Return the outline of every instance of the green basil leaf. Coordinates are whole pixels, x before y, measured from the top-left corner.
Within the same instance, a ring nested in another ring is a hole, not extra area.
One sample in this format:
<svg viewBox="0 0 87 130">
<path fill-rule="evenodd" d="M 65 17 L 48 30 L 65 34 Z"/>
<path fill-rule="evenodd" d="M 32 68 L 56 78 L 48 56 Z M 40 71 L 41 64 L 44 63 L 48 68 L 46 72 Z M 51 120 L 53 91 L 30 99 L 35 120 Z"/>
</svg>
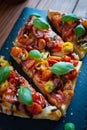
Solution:
<svg viewBox="0 0 87 130">
<path fill-rule="evenodd" d="M 41 53 L 37 50 L 33 50 L 29 51 L 29 56 L 32 56 L 30 57 L 37 59 L 38 61 L 41 57 Z"/>
<path fill-rule="evenodd" d="M 63 14 L 62 21 L 65 22 L 73 22 L 77 20 L 79 18 L 74 14 L 65 14 L 64 16 Z"/>
<path fill-rule="evenodd" d="M 20 86 L 20 88 L 18 92 L 18 97 L 20 101 L 26 105 L 32 106 L 33 103 L 32 98 L 32 94 L 29 88 L 25 86 Z"/>
<path fill-rule="evenodd" d="M 67 73 L 73 70 L 74 68 L 74 67 L 71 63 L 67 62 L 58 62 L 56 63 L 50 68 L 53 73 L 57 75 L 62 75 Z"/>
<path fill-rule="evenodd" d="M 76 26 L 75 30 L 75 34 L 77 38 L 81 37 L 82 36 L 86 33 L 86 31 L 83 25 L 80 25 Z"/>
<path fill-rule="evenodd" d="M 10 68 L 8 66 L 4 66 L 0 71 L 0 83 L 4 82 L 9 76 L 10 74 Z"/>
<path fill-rule="evenodd" d="M 31 15 L 30 13 L 30 18 L 32 16 L 41 17 L 41 15 L 37 13 L 32 13 Z"/>
<path fill-rule="evenodd" d="M 75 125 L 72 123 L 66 123 L 64 126 L 64 130 L 75 130 Z"/>
<path fill-rule="evenodd" d="M 37 18 L 33 20 L 34 27 L 38 29 L 45 30 L 49 29 L 49 24 L 43 19 L 41 18 Z"/>
</svg>

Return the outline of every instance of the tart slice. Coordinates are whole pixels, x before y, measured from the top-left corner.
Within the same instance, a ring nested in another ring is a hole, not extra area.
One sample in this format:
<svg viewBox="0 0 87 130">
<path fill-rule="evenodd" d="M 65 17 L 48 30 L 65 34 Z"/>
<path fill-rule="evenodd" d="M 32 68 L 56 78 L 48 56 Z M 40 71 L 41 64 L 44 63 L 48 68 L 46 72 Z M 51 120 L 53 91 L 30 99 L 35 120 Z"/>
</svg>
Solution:
<svg viewBox="0 0 87 130">
<path fill-rule="evenodd" d="M 81 60 L 85 55 L 87 51 L 87 20 L 81 17 L 79 17 L 76 15 L 71 13 L 71 14 L 62 13 L 57 11 L 52 10 L 48 10 L 48 17 L 52 24 L 61 35 L 61 36 L 65 42 L 68 41 L 73 43 L 74 45 L 74 49 L 75 51 L 79 56 Z"/>
<path fill-rule="evenodd" d="M 3 59 L 3 56 L 0 56 L 0 112 L 8 115 L 12 115 L 25 118 L 43 119 L 58 120 L 61 118 L 61 111 L 55 106 L 50 105 L 47 100 L 43 97 L 41 93 L 37 92 L 28 82 L 28 81 L 15 70 L 13 68 L 9 63 L 9 62 Z"/>
<path fill-rule="evenodd" d="M 46 95 L 50 103 L 56 106 L 61 110 L 62 114 L 65 114 L 67 108 L 71 101 L 73 96 L 74 96 L 74 90 L 76 83 L 77 77 L 79 73 L 81 66 L 82 62 L 75 59 L 74 58 L 67 55 L 61 56 L 63 57 L 49 56 L 51 55 L 47 56 L 46 53 L 48 52 L 44 52 L 40 53 L 40 52 L 36 50 L 32 50 L 28 52 L 28 51 L 23 48 L 15 47 L 13 47 L 11 51 L 11 56 L 16 60 L 14 61 L 18 62 L 21 67 L 29 77 L 33 80 L 36 85 L 41 91 L 45 95 Z"/>
</svg>

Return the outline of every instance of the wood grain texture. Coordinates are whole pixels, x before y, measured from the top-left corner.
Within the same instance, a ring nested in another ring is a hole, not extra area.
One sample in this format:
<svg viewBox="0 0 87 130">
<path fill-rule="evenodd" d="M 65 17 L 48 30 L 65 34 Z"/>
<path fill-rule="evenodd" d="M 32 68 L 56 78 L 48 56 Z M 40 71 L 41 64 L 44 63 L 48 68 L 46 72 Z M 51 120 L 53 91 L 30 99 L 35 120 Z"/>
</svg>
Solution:
<svg viewBox="0 0 87 130">
<path fill-rule="evenodd" d="M 27 7 L 31 7 L 43 9 L 49 10 L 47 9 L 52 9 L 64 12 L 73 12 L 73 10 L 76 14 L 81 15 L 85 17 L 87 16 L 87 11 L 86 6 L 87 8 L 87 2 L 86 2 L 87 0 L 26 0 L 25 2 L 18 4 L 14 5 L 10 5 L 5 2 L 5 0 L 0 0 L 0 47 L 2 46 L 9 34 L 14 25 L 18 18 L 21 13 L 21 12 L 23 9 L 23 8 L 27 6 Z"/>
<path fill-rule="evenodd" d="M 86 18 L 87 18 L 87 0 L 79 0 L 77 5 L 74 11 L 74 13 L 80 16 L 82 16 Z"/>
<path fill-rule="evenodd" d="M 5 2 L 6 1 L 1 2 L 0 9 L 0 48 L 2 46 L 10 32 L 13 26 L 21 13 L 21 12 L 23 9 L 23 8 L 27 6 L 32 7 L 36 7 L 38 2 L 40 1 L 38 0 L 28 0 L 24 2 L 19 4 L 14 5 L 10 5 Z"/>
<path fill-rule="evenodd" d="M 51 9 L 60 11 L 65 12 L 72 12 L 73 9 L 75 5 L 78 0 L 47 0 L 49 1 L 45 0 L 44 1 L 43 3 L 43 0 L 41 0 L 37 7 L 43 9 Z"/>
</svg>

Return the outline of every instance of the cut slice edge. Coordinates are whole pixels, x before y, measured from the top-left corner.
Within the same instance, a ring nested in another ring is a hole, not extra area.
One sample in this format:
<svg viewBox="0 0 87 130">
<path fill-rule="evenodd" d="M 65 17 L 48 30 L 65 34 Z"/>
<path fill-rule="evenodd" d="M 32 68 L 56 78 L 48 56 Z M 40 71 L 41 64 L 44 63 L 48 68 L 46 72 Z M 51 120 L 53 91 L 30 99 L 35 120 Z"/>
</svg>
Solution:
<svg viewBox="0 0 87 130">
<path fill-rule="evenodd" d="M 53 23 L 52 24 L 60 34 L 61 34 L 61 33 L 57 27 L 56 28 L 56 24 L 55 26 L 52 21 L 51 21 L 53 16 L 57 15 L 61 16 L 65 14 L 68 14 L 66 13 L 62 13 L 59 11 L 49 9 L 48 12 L 48 16 L 49 20 Z M 74 46 L 74 50 L 78 55 L 80 59 L 83 59 L 85 56 L 87 52 L 85 50 L 81 50 L 79 46 L 80 45 L 78 45 L 74 42 L 73 41 Z M 61 35 L 61 37 L 62 37 L 62 36 Z M 63 38 L 63 40 L 64 40 L 64 39 Z"/>
<path fill-rule="evenodd" d="M 56 120 L 56 121 L 60 119 L 62 115 L 61 111 L 55 106 L 53 106 L 49 104 L 47 100 L 44 98 L 44 99 L 48 105 L 47 105 L 43 108 L 41 113 L 33 115 L 34 116 L 30 116 L 25 112 L 21 111 L 18 109 L 17 108 L 15 104 L 16 103 L 11 103 L 7 101 L 3 100 L 2 100 L 1 96 L 0 99 L 2 102 L 0 105 L 0 113 L 4 113 L 4 114 L 16 116 L 24 118 L 28 118 L 39 119 L 45 119 Z M 12 67 L 9 63 L 8 61 L 3 59 L 5 57 L 1 56 L 0 57 L 0 62 L 4 62 L 3 63 L 5 62 L 5 64 L 2 64 L 2 67 L 5 66 L 9 65 L 7 66 Z M 27 83 L 27 81 L 24 77 L 19 74 L 17 74 L 21 77 L 23 77 L 23 78 Z M 35 89 L 33 88 L 31 89 L 35 91 Z M 30 85 L 32 87 L 29 83 L 27 84 Z M 0 94 L 4 94 L 2 93 L 0 93 Z M 12 71 L 14 71 L 13 69 Z"/>
<path fill-rule="evenodd" d="M 61 108 L 59 108 L 57 102 L 54 100 L 52 100 L 51 95 L 47 94 L 49 95 L 45 95 L 47 96 L 48 100 L 51 104 L 56 105 L 61 111 L 63 116 L 65 114 L 68 107 L 71 101 L 71 99 L 69 99 L 67 104 L 65 103 L 66 104 L 62 104 Z M 36 85 L 44 95 L 45 93 L 43 90 L 41 86 L 40 88 L 40 84 L 39 86 L 35 78 L 33 78 L 33 80 Z M 76 69 L 79 74 L 80 70 L 80 69 L 82 65 L 82 62 L 80 61 L 78 61 L 78 65 L 77 65 Z M 72 84 L 73 90 L 72 91 L 74 96 L 74 89 L 76 85 L 76 83 L 77 77 L 73 80 Z M 31 73 L 26 71 L 24 66 L 23 68 L 22 66 L 22 68 L 27 75 L 31 78 L 32 78 L 32 71 Z M 19 59 L 15 57 L 11 54 L 11 55 L 15 61 L 19 64 L 20 64 L 20 59 Z"/>
</svg>

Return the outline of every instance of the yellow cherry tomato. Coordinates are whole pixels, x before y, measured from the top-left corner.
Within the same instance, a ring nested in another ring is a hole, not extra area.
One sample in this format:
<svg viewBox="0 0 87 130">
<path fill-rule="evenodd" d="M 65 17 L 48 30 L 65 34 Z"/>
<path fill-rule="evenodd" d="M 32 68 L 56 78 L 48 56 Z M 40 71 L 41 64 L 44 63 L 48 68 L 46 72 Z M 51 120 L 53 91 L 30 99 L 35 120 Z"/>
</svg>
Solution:
<svg viewBox="0 0 87 130">
<path fill-rule="evenodd" d="M 6 61 L 2 59 L 0 59 L 0 68 L 4 67 L 5 66 L 9 66 L 9 63 Z"/>
<path fill-rule="evenodd" d="M 51 93 L 55 88 L 55 87 L 52 81 L 49 81 L 45 83 L 44 88 L 45 92 L 47 93 Z"/>
<path fill-rule="evenodd" d="M 68 54 L 73 52 L 74 49 L 73 44 L 74 43 L 69 42 L 65 42 L 62 46 L 62 51 L 64 54 Z"/>
<path fill-rule="evenodd" d="M 0 86 L 0 92 L 2 92 L 6 90 L 8 86 L 8 81 L 6 79 L 6 81 L 1 83 Z"/>
</svg>

